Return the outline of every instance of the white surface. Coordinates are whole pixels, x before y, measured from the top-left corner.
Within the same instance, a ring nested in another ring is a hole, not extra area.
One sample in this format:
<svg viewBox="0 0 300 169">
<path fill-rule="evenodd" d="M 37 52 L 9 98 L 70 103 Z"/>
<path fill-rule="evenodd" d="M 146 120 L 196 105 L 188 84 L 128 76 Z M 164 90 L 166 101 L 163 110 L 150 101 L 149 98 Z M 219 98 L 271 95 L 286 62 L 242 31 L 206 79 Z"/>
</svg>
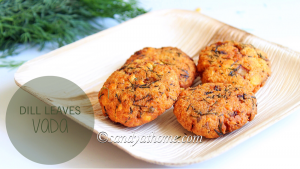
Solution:
<svg viewBox="0 0 300 169">
<path fill-rule="evenodd" d="M 201 12 L 216 19 L 236 27 L 247 31 L 264 39 L 278 43 L 291 48 L 300 52 L 300 43 L 296 43 L 300 36 L 300 24 L 298 23 L 300 16 L 299 6 L 300 2 L 284 1 L 280 2 L 268 1 L 252 1 L 242 3 L 237 1 L 215 1 L 211 2 L 205 1 L 156 1 L 141 1 L 141 5 L 148 9 L 154 10 L 175 8 L 193 10 L 198 7 L 201 7 Z M 191 165 L 185 167 L 210 168 L 219 168 L 224 167 L 228 168 L 253 167 L 263 168 L 268 167 L 276 167 L 299 168 L 300 166 L 297 160 L 300 156 L 300 148 L 298 144 L 300 141 L 300 125 L 298 121 L 300 120 L 300 110 L 298 110 L 284 119 L 250 139 L 221 155 L 210 160 L 197 164 Z M 97 143 L 95 134 L 84 151 L 74 159 L 62 164 L 51 166 L 37 164 L 28 160 L 16 151 L 10 142 L 6 132 L 5 123 L 5 118 L 6 108 L 10 99 L 18 87 L 14 84 L 13 75 L 16 70 L 10 71 L 0 69 L 1 88 L 0 89 L 0 121 L 0 160 L 0 167 L 56 167 L 54 168 L 71 167 L 164 167 L 137 160 L 135 159 L 113 145 Z M 29 59 L 41 55 L 50 51 L 49 49 L 41 52 L 32 49 L 22 53 L 17 59 Z M 288 30 L 288 33 L 282 34 L 281 30 Z M 108 27 L 116 23 L 107 22 Z"/>
</svg>

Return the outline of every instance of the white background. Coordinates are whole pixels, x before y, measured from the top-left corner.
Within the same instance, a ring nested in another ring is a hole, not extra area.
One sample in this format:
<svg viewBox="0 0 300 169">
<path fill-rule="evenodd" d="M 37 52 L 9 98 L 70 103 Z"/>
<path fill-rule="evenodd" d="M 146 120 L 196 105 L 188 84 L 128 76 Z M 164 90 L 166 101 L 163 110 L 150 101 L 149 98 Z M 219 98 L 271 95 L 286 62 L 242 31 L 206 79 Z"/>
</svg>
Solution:
<svg viewBox="0 0 300 169">
<path fill-rule="evenodd" d="M 252 1 L 242 1 L 232 0 L 228 1 L 181 0 L 147 0 L 139 2 L 141 6 L 152 11 L 164 9 L 179 9 L 194 10 L 199 7 L 201 8 L 201 13 L 258 36 L 262 38 L 288 47 L 296 51 L 300 51 L 300 1 Z M 300 168 L 300 109 L 296 111 L 284 119 L 278 122 L 262 132 L 217 157 L 201 163 L 191 165 L 184 167 L 208 168 Z M 102 144 L 97 142 L 95 133 L 88 145 L 81 154 L 69 161 L 58 165 L 44 165 L 35 163 L 28 160 L 24 157 L 14 148 L 9 139 L 6 131 L 5 122 L 5 115 L 7 106 L 13 94 L 18 88 L 14 82 L 14 72 L 17 70 L 0 69 L 0 167 L 53 168 L 94 167 L 124 167 L 128 168 L 133 167 L 165 167 L 138 160 L 132 157 L 123 151 L 110 144 Z M 54 49 L 46 49 L 40 52 L 36 48 L 27 50 L 14 58 L 20 60 L 28 60 L 46 53 Z M 117 24 L 117 23 L 107 19 L 102 21 L 108 28 Z"/>
</svg>

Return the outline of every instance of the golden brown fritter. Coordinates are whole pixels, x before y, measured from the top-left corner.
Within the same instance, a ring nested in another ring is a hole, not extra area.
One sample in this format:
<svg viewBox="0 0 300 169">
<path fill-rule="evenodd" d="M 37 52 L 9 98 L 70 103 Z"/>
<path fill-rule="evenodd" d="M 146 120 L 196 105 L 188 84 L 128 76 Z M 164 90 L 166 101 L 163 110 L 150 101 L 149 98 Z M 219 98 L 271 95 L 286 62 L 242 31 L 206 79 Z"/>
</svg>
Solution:
<svg viewBox="0 0 300 169">
<path fill-rule="evenodd" d="M 174 114 L 176 115 L 177 119 L 182 126 L 189 131 L 207 138 L 216 138 L 222 136 L 227 133 L 231 132 L 240 128 L 244 125 L 249 121 L 253 120 L 253 119 L 257 113 L 257 105 L 255 96 L 252 92 L 248 92 L 245 88 L 234 85 L 229 84 L 217 83 L 206 83 L 195 87 L 188 88 L 181 93 L 178 98 L 174 106 Z"/>
<path fill-rule="evenodd" d="M 198 63 L 197 68 L 200 74 L 203 83 L 228 83 L 236 85 L 244 86 L 247 90 L 252 91 L 255 93 L 263 86 L 270 75 L 271 75 L 270 64 L 269 60 L 266 54 L 260 50 L 249 44 L 245 44 L 232 41 L 226 41 L 224 42 L 218 42 L 211 45 L 202 50 L 200 54 Z"/>
<path fill-rule="evenodd" d="M 98 95 L 99 101 L 104 115 L 109 117 L 112 121 L 117 122 L 129 127 L 133 127 L 141 125 L 154 120 L 166 110 L 170 108 L 176 100 L 180 92 L 180 88 L 178 78 L 174 70 L 169 66 L 153 61 L 141 60 L 137 59 L 131 63 L 125 65 L 110 76 L 104 84 Z"/>
<path fill-rule="evenodd" d="M 155 61 L 159 61 L 167 65 L 170 65 L 177 74 L 179 78 L 179 82 L 181 87 L 184 88 L 191 86 L 196 76 L 196 66 L 192 58 L 189 57 L 189 56 L 179 49 L 174 47 L 171 47 L 155 48 L 148 47 L 136 52 L 127 60 L 125 64 L 131 63 L 133 60 L 138 59 L 145 59 Z"/>
</svg>

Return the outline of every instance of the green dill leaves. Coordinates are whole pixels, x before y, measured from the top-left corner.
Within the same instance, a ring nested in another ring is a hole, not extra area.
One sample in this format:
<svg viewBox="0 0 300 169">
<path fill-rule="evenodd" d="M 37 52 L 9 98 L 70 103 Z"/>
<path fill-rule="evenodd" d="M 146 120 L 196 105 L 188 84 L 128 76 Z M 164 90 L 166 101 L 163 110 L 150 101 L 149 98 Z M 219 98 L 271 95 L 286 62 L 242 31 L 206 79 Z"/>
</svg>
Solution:
<svg viewBox="0 0 300 169">
<path fill-rule="evenodd" d="M 18 67 L 24 63 L 26 61 L 21 61 L 7 60 L 3 60 L 0 64 L 0 68 L 9 68 L 13 69 Z M 1 58 L 0 62 L 2 60 Z"/>
<path fill-rule="evenodd" d="M 1 58 L 17 54 L 19 52 L 19 44 L 25 44 L 31 46 L 37 46 L 42 50 L 47 42 L 49 42 L 60 47 L 73 42 L 81 38 L 92 34 L 104 29 L 104 26 L 94 20 L 99 17 L 104 18 L 111 18 L 120 22 L 137 16 L 146 12 L 145 10 L 137 6 L 137 0 L 108 0 L 110 1 L 104 0 L 2 0 L 0 3 L 0 46 Z M 16 67 L 22 64 L 24 62 L 7 62 L 1 62 L 1 67 Z"/>
</svg>

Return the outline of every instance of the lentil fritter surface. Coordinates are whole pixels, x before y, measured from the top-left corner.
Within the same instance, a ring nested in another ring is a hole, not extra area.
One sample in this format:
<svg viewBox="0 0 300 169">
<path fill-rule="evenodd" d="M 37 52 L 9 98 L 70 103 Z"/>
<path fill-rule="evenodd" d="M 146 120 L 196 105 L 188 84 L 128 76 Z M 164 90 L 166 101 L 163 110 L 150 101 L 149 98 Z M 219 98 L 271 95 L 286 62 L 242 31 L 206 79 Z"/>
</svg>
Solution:
<svg viewBox="0 0 300 169">
<path fill-rule="evenodd" d="M 198 86 L 185 89 L 179 96 L 174 106 L 174 113 L 177 119 L 182 126 L 189 131 L 207 138 L 216 138 L 222 136 L 227 133 L 231 132 L 240 128 L 244 125 L 249 121 L 253 120 L 253 119 L 257 113 L 257 102 L 255 97 L 252 92 L 248 92 L 245 88 L 229 84 L 217 83 L 206 83 Z"/>
<path fill-rule="evenodd" d="M 206 47 L 206 48 L 200 52 L 197 68 L 199 72 L 203 83 L 228 83 L 236 85 L 244 86 L 246 89 L 255 93 L 263 86 L 268 78 L 271 74 L 270 66 L 270 62 L 266 54 L 260 50 L 249 44 L 245 44 L 232 41 L 226 41 L 224 42 L 218 42 Z"/>
<path fill-rule="evenodd" d="M 155 119 L 166 110 L 172 107 L 173 104 L 176 100 L 180 92 L 180 88 L 177 74 L 175 72 L 171 67 L 155 61 L 144 60 L 137 59 L 130 63 L 125 65 L 110 76 L 104 84 L 98 95 L 99 101 L 104 115 L 109 117 L 113 121 L 129 127 L 133 127 L 141 125 L 151 121 Z"/>
<path fill-rule="evenodd" d="M 192 58 L 191 58 L 185 53 L 179 49 L 174 47 L 170 47 L 154 48 L 148 47 L 134 53 L 126 62 L 125 64 L 131 63 L 133 60 L 138 59 L 145 59 L 155 61 L 159 61 L 167 65 L 170 65 L 174 70 L 177 74 L 179 78 L 179 82 L 181 87 L 184 88 L 191 86 L 196 76 L 196 66 Z"/>
</svg>

